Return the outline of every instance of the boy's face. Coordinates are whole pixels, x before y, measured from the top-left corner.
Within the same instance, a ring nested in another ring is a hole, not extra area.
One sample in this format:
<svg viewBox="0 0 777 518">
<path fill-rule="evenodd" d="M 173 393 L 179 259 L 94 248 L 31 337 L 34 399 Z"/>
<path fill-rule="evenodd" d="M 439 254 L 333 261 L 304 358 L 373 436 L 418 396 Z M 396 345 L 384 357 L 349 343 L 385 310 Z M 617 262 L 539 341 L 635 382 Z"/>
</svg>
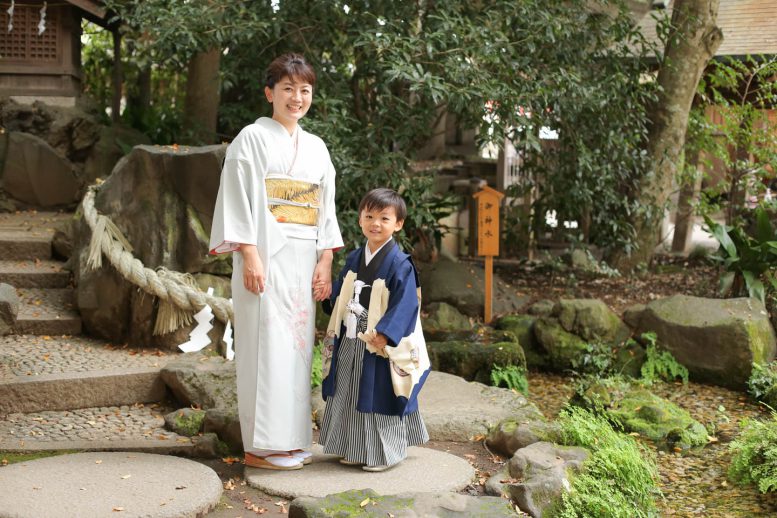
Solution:
<svg viewBox="0 0 777 518">
<path fill-rule="evenodd" d="M 394 207 L 387 207 L 381 210 L 368 208 L 361 211 L 359 218 L 359 224 L 363 233 L 367 239 L 371 251 L 375 250 L 391 238 L 394 232 L 401 230 L 404 222 L 403 220 L 397 220 L 396 213 Z"/>
</svg>

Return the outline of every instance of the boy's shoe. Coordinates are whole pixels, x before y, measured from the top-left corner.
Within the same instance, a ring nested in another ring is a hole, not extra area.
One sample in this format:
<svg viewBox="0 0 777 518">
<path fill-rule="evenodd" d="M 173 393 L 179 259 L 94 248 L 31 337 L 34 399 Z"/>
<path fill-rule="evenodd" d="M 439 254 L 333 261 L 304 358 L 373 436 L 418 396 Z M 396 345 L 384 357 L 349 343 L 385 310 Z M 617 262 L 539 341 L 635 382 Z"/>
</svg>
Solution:
<svg viewBox="0 0 777 518">
<path fill-rule="evenodd" d="M 274 470 L 295 470 L 300 469 L 304 466 L 302 460 L 296 458 L 290 454 L 276 453 L 263 456 L 259 456 L 245 452 L 245 465 L 249 467 Z"/>
<path fill-rule="evenodd" d="M 340 458 L 339 461 L 340 464 L 348 466 L 363 466 L 363 463 L 359 462 L 350 461 L 344 458 Z"/>
<path fill-rule="evenodd" d="M 305 465 L 311 464 L 313 453 L 300 449 L 290 450 L 289 453 L 290 455 L 299 460 Z"/>
<path fill-rule="evenodd" d="M 393 465 L 388 465 L 368 466 L 366 465 L 362 466 L 362 470 L 369 472 L 382 472 L 387 470 L 397 465 L 398 464 L 391 464 Z"/>
</svg>

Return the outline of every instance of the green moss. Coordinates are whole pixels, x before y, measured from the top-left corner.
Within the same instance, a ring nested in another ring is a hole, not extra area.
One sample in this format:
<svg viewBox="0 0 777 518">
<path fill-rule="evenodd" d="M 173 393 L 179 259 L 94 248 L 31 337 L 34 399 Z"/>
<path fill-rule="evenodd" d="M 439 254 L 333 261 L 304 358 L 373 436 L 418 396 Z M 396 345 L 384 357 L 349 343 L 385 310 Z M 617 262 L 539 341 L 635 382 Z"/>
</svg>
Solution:
<svg viewBox="0 0 777 518">
<path fill-rule="evenodd" d="M 434 369 L 463 377 L 468 380 L 489 384 L 491 380 L 491 373 L 495 365 L 507 366 L 512 365 L 525 369 L 526 364 L 523 349 L 520 344 L 513 342 L 486 343 L 457 341 L 449 341 L 445 342 L 427 342 L 431 362 Z"/>
<path fill-rule="evenodd" d="M 768 326 L 760 324 L 758 320 L 749 320 L 745 322 L 745 330 L 748 336 L 753 356 L 753 363 L 764 364 L 772 359 L 769 353 L 773 351 L 768 345 L 774 343 L 774 338 Z"/>
<path fill-rule="evenodd" d="M 179 411 L 174 420 L 175 430 L 177 434 L 191 437 L 197 435 L 201 428 L 205 418 L 206 412 L 201 410 L 193 410 L 187 414 Z"/>
<path fill-rule="evenodd" d="M 410 509 L 413 504 L 413 500 L 391 496 L 383 496 L 379 495 L 370 489 L 364 489 L 360 490 L 353 490 L 327 496 L 316 506 L 321 509 L 324 516 L 342 518 L 348 518 L 369 515 L 373 504 L 382 506 L 393 510 Z M 364 508 L 360 504 L 369 497 L 370 501 Z"/>
<path fill-rule="evenodd" d="M 80 450 L 56 450 L 52 451 L 22 452 L 6 452 L 0 451 L 0 461 L 5 461 L 2 463 L 12 464 L 56 456 L 69 454 L 80 453 Z"/>
<path fill-rule="evenodd" d="M 621 424 L 626 431 L 635 432 L 656 442 L 664 442 L 670 445 L 686 449 L 695 446 L 699 446 L 707 443 L 707 432 L 703 425 L 692 418 L 688 412 L 671 402 L 661 398 L 646 390 L 639 389 L 630 391 L 610 408 L 606 410 L 608 417 Z"/>
</svg>

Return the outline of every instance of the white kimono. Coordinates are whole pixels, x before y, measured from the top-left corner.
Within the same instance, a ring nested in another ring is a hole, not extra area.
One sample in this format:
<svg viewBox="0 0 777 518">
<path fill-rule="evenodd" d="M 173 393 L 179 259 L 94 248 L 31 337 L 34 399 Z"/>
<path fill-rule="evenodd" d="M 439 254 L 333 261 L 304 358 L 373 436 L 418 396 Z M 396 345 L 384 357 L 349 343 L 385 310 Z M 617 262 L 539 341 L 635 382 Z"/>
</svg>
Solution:
<svg viewBox="0 0 777 518">
<path fill-rule="evenodd" d="M 335 213 L 335 171 L 323 140 L 298 127 L 291 137 L 284 126 L 272 119 L 263 117 L 241 131 L 227 150 L 212 225 L 210 243 L 211 253 L 233 252 L 232 294 L 235 318 L 235 342 L 238 406 L 244 450 L 248 452 L 263 449 L 288 450 L 311 447 L 311 425 L 310 378 L 315 318 L 315 302 L 312 297 L 311 280 L 318 256 L 322 250 L 342 248 L 343 243 Z M 269 207 L 275 200 L 268 196 L 268 182 L 291 180 L 319 185 L 318 210 L 315 225 L 283 222 L 284 218 L 274 216 Z M 265 292 L 257 296 L 244 288 L 242 255 L 237 251 L 239 243 L 255 243 L 263 263 L 266 279 Z"/>
</svg>

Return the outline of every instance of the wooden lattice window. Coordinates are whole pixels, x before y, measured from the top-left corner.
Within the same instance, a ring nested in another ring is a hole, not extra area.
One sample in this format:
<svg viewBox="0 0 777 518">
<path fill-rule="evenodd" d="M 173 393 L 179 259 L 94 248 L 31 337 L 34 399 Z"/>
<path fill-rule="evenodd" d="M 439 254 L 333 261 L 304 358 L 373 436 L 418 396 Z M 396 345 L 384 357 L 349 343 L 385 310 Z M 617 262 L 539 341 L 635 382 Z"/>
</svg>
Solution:
<svg viewBox="0 0 777 518">
<path fill-rule="evenodd" d="M 38 63 L 58 62 L 58 9 L 47 9 L 46 18 L 46 30 L 38 36 L 38 26 L 40 19 L 40 6 L 16 4 L 13 16 L 13 29 L 9 34 L 8 29 L 9 16 L 4 8 L 2 12 L 0 30 L 0 59 Z"/>
</svg>

